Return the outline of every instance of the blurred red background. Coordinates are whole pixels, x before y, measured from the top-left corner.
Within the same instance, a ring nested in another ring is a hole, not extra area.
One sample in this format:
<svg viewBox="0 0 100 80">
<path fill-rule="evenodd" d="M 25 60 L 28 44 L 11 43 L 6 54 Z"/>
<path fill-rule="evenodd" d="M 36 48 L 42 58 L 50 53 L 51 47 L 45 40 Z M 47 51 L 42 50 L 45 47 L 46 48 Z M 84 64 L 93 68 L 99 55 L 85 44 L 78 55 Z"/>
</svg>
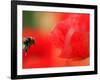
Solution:
<svg viewBox="0 0 100 80">
<path fill-rule="evenodd" d="M 85 66 L 89 65 L 89 29 L 89 14 L 70 13 L 60 13 L 42 12 L 30 12 L 32 13 L 30 15 L 29 12 L 25 13 L 24 12 L 23 21 L 23 25 L 24 23 L 23 30 L 23 38 L 29 37 L 33 37 L 34 38 L 36 43 L 35 44 L 30 46 L 27 52 L 23 52 L 23 68 L 27 69 L 28 68 L 40 68 L 53 67 L 57 67 L 74 66 Z M 31 20 L 31 23 L 34 22 L 34 19 L 36 23 L 29 25 L 29 24 Z M 25 21 L 29 20 L 27 24 L 26 25 Z M 28 15 L 24 15 L 28 13 L 29 14 L 29 15 Z M 33 20 L 32 22 L 32 18 L 33 18 Z M 31 18 L 30 16 L 28 16 L 31 15 Z M 32 16 L 36 15 L 33 17 Z"/>
</svg>

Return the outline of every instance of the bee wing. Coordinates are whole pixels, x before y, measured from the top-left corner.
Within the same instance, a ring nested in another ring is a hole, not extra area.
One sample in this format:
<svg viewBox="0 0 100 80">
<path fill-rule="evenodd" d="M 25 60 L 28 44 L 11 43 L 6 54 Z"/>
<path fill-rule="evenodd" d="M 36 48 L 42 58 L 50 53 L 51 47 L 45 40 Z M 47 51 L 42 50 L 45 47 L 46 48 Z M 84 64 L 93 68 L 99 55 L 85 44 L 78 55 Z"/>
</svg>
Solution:
<svg viewBox="0 0 100 80">
<path fill-rule="evenodd" d="M 22 47 L 22 49 L 25 49 L 25 44 L 23 44 Z"/>
</svg>

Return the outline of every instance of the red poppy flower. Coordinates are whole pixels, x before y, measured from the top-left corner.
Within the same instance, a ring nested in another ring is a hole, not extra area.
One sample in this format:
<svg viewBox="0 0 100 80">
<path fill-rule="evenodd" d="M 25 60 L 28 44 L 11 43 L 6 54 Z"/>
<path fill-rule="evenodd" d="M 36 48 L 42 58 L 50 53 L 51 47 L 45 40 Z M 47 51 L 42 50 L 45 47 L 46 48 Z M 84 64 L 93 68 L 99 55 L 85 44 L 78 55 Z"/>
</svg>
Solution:
<svg viewBox="0 0 100 80">
<path fill-rule="evenodd" d="M 70 14 L 69 17 L 68 17 L 64 20 L 58 23 L 54 28 L 51 33 L 52 40 L 55 45 L 62 50 L 61 55 L 62 56 L 67 58 L 78 59 L 83 59 L 89 57 L 89 15 L 87 14 Z"/>
<path fill-rule="evenodd" d="M 89 57 L 89 34 L 86 32 L 74 32 L 71 37 L 68 37 L 70 38 L 66 40 L 64 48 L 62 50 L 62 56 L 68 58 L 77 59 L 75 60 L 82 59 Z"/>
</svg>

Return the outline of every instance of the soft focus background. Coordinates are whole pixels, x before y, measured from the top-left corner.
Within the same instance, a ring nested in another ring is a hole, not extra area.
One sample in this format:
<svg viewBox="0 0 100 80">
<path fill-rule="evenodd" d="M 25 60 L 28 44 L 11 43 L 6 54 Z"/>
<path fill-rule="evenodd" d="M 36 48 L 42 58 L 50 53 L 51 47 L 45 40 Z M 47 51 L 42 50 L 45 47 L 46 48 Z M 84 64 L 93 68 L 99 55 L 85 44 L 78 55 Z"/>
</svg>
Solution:
<svg viewBox="0 0 100 80">
<path fill-rule="evenodd" d="M 32 11 L 23 11 L 23 27 L 26 28 L 35 28 L 33 29 L 37 28 L 41 30 L 41 29 L 45 31 L 46 32 L 50 31 L 50 30 L 60 19 L 60 15 L 59 17 L 60 13 L 46 12 L 38 12 L 34 11 L 36 12 Z"/>
<path fill-rule="evenodd" d="M 29 48 L 27 54 L 23 53 L 23 68 L 30 68 L 53 67 L 73 66 L 85 66 L 89 65 L 89 56 L 86 54 L 89 54 L 88 50 L 89 48 L 89 42 L 84 42 L 85 39 L 88 39 L 89 41 L 89 36 L 84 38 L 78 43 L 77 42 L 77 41 L 79 37 L 78 35 L 79 33 L 76 35 L 76 43 L 74 39 L 73 40 L 73 44 L 74 44 L 76 48 L 73 48 L 73 50 L 72 54 L 70 53 L 69 52 L 69 48 L 67 51 L 68 46 L 72 45 L 68 43 L 70 45 L 65 46 L 66 43 L 70 41 L 66 41 L 71 37 L 70 33 L 68 36 L 70 36 L 65 38 L 65 37 L 70 29 L 71 28 L 75 29 L 75 27 L 78 28 L 78 32 L 82 31 L 84 32 L 80 35 L 83 37 L 85 33 L 86 35 L 89 34 L 89 16 L 91 15 L 87 14 L 72 13 L 68 13 L 50 12 L 45 12 L 27 11 L 23 11 L 23 39 L 27 37 L 31 37 L 35 38 L 35 42 L 37 42 Z M 78 60 L 74 59 L 73 61 L 73 57 L 71 58 L 69 58 L 65 57 L 65 54 L 69 55 L 68 54 L 68 53 L 72 56 L 77 56 L 77 54 L 82 54 L 78 57 L 79 58 Z M 88 45 L 87 49 L 82 47 L 78 49 L 86 52 L 79 51 L 81 52 L 73 52 L 81 46 L 80 45 L 78 46 L 80 43 L 85 45 Z M 63 54 L 65 58 L 59 56 Z M 65 48 L 66 52 L 62 52 L 64 51 L 63 49 Z M 73 54 L 75 53 L 76 55 Z M 83 58 L 82 56 L 81 55 L 83 55 Z M 84 22 L 83 20 L 84 18 Z M 81 41 L 83 40 L 83 42 Z M 63 47 L 64 45 L 65 47 Z M 84 49 L 81 49 L 82 48 Z M 47 57 L 44 57 L 45 56 Z"/>
</svg>

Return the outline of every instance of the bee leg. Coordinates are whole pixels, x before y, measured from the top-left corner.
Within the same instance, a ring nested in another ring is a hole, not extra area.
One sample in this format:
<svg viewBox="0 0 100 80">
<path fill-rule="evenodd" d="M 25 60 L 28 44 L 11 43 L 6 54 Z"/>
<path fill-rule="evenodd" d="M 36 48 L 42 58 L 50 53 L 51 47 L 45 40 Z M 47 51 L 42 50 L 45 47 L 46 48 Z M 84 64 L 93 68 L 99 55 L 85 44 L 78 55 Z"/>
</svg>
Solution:
<svg viewBox="0 0 100 80">
<path fill-rule="evenodd" d="M 25 54 L 26 55 L 27 55 L 28 49 L 29 48 L 25 46 L 23 50 Z"/>
</svg>

